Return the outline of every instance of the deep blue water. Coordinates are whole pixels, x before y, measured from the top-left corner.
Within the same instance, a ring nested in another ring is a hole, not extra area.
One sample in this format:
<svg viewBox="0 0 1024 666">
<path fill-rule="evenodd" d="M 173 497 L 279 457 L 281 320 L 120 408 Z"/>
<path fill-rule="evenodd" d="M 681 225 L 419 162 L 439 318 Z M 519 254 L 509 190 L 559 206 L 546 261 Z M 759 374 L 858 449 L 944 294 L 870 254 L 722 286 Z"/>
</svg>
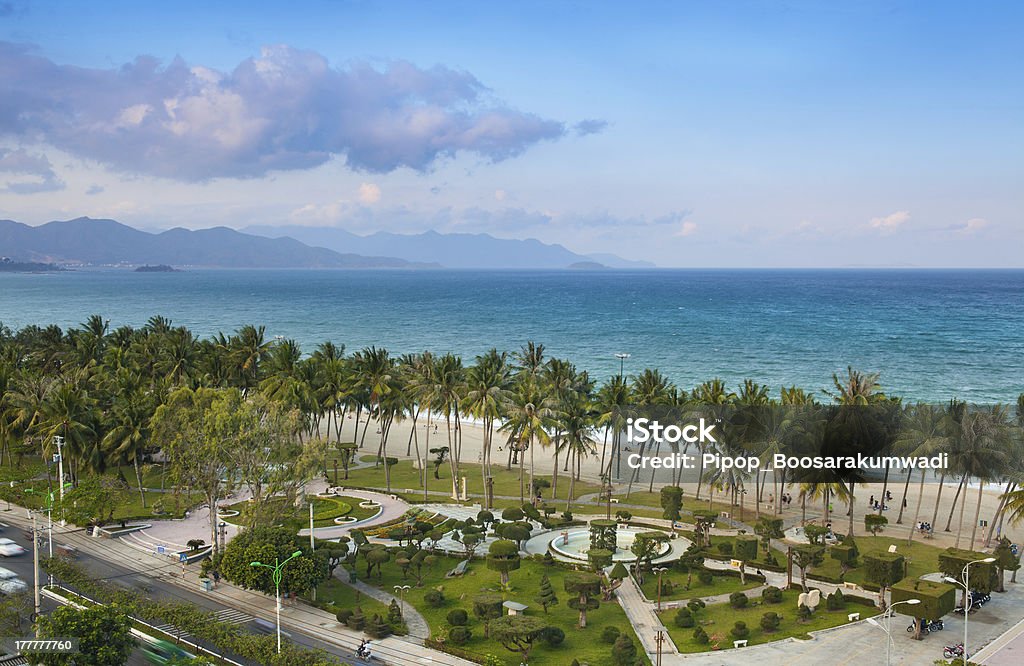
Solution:
<svg viewBox="0 0 1024 666">
<path fill-rule="evenodd" d="M 848 366 L 879 373 L 885 390 L 912 400 L 946 400 L 954 396 L 975 401 L 1013 401 L 1024 389 L 1024 271 L 858 270 L 693 270 L 589 272 L 547 271 L 192 271 L 168 275 L 97 270 L 45 275 L 0 274 L 0 321 L 14 329 L 28 323 L 76 325 L 94 312 L 110 319 L 112 325 L 142 325 L 152 314 L 161 314 L 203 336 L 232 331 L 245 323 L 266 324 L 268 336 L 295 337 L 307 352 L 327 338 L 352 350 L 374 344 L 398 353 L 423 350 L 458 352 L 468 358 L 491 347 L 514 350 L 530 339 L 545 344 L 549 354 L 569 358 L 601 379 L 619 371 L 615 352 L 629 352 L 626 373 L 655 366 L 684 388 L 717 375 L 734 387 L 747 376 L 773 387 L 797 384 L 819 394 L 830 385 L 831 374 Z"/>
</svg>

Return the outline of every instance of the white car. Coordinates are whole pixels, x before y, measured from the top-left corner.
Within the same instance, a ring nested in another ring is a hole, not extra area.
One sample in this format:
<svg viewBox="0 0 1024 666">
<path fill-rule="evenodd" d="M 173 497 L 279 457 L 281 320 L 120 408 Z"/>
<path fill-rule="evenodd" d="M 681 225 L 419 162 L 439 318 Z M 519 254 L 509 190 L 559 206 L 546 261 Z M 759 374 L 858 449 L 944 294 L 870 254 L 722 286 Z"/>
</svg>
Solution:
<svg viewBox="0 0 1024 666">
<path fill-rule="evenodd" d="M 15 556 L 23 554 L 27 551 L 24 548 L 9 538 L 0 538 L 0 555 L 7 557 Z"/>
<path fill-rule="evenodd" d="M 7 595 L 18 593 L 27 589 L 27 583 L 18 577 L 16 573 L 8 569 L 0 567 L 0 593 Z"/>
</svg>

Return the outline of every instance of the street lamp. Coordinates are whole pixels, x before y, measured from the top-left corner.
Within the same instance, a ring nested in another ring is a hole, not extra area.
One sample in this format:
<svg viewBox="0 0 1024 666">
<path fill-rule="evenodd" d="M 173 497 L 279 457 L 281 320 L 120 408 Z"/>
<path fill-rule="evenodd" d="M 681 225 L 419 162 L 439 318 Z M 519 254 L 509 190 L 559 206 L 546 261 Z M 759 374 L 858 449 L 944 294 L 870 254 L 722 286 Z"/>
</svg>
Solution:
<svg viewBox="0 0 1024 666">
<path fill-rule="evenodd" d="M 263 567 L 271 570 L 272 572 L 276 593 L 276 615 L 277 651 L 279 655 L 281 651 L 281 629 L 280 614 L 281 610 L 280 591 L 280 585 L 282 578 L 282 572 L 284 565 L 294 558 L 302 555 L 302 550 L 297 550 L 281 563 L 276 557 L 274 565 L 263 564 L 257 561 L 251 562 L 251 566 L 256 567 Z"/>
<path fill-rule="evenodd" d="M 620 371 L 619 376 L 621 380 L 624 370 L 624 361 L 632 356 L 628 353 L 620 353 L 622 352 L 614 354 L 616 355 L 614 356 L 620 360 Z"/>
<path fill-rule="evenodd" d="M 662 581 L 662 574 L 669 569 L 666 567 L 657 567 L 652 570 L 657 574 L 657 609 L 659 613 L 661 610 L 661 603 Z"/>
<path fill-rule="evenodd" d="M 944 577 L 946 581 L 962 586 L 965 590 L 964 599 L 964 628 L 963 651 L 962 661 L 966 665 L 968 661 L 968 616 L 970 608 L 972 605 L 971 593 L 969 585 L 969 568 L 972 564 L 979 563 L 993 563 L 997 559 L 993 557 L 989 557 L 973 561 L 967 563 L 963 569 L 963 581 L 958 580 L 948 576 Z"/>
<path fill-rule="evenodd" d="M 395 585 L 394 588 L 399 597 L 399 606 L 400 612 L 404 618 L 404 609 L 403 605 L 404 601 L 404 593 L 410 589 L 411 589 L 411 585 Z"/>
<path fill-rule="evenodd" d="M 921 604 L 920 599 L 914 598 L 896 602 L 890 605 L 882 615 L 887 620 L 884 627 L 872 618 L 868 618 L 868 622 L 884 630 L 886 634 L 886 666 L 890 665 L 890 659 L 892 643 L 891 623 L 894 608 L 901 604 L 914 605 Z"/>
</svg>

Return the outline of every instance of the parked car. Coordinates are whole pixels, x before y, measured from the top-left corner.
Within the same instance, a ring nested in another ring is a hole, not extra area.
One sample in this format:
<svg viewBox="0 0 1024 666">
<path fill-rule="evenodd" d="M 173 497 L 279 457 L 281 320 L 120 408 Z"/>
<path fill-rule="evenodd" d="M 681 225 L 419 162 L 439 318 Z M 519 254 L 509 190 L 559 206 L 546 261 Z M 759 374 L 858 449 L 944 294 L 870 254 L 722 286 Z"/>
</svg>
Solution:
<svg viewBox="0 0 1024 666">
<path fill-rule="evenodd" d="M 27 590 L 27 583 L 23 580 L 14 572 L 8 569 L 0 567 L 0 593 L 7 595 L 13 594 Z"/>
<path fill-rule="evenodd" d="M 24 548 L 9 538 L 0 538 L 0 555 L 7 557 L 22 555 L 27 551 Z"/>
</svg>

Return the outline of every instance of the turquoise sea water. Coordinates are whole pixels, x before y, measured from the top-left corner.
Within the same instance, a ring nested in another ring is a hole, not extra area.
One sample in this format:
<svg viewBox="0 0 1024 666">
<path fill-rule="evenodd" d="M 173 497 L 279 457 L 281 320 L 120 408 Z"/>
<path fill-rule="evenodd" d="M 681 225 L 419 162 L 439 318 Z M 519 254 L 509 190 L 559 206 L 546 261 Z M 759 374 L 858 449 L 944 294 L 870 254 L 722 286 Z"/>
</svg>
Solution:
<svg viewBox="0 0 1024 666">
<path fill-rule="evenodd" d="M 912 400 L 1013 401 L 1024 389 L 1024 271 L 856 270 L 695 270 L 586 272 L 553 271 L 312 271 L 199 270 L 170 274 L 143 274 L 108 269 L 46 275 L 0 274 L 0 321 L 14 329 L 29 323 L 75 325 L 96 312 L 111 320 L 111 328 L 124 324 L 140 326 L 153 314 L 161 314 L 205 337 L 249 323 L 266 324 L 267 336 L 295 337 L 307 352 L 325 338 L 353 350 L 370 345 L 384 346 L 396 353 L 424 350 L 454 351 L 468 358 L 489 348 L 516 350 L 529 339 L 545 344 L 550 355 L 567 357 L 602 380 L 620 369 L 615 352 L 630 352 L 626 374 L 655 366 L 684 388 L 720 376 L 734 387 L 748 376 L 772 387 L 797 384 L 821 395 L 832 374 L 849 366 L 880 373 L 885 390 Z"/>
</svg>

